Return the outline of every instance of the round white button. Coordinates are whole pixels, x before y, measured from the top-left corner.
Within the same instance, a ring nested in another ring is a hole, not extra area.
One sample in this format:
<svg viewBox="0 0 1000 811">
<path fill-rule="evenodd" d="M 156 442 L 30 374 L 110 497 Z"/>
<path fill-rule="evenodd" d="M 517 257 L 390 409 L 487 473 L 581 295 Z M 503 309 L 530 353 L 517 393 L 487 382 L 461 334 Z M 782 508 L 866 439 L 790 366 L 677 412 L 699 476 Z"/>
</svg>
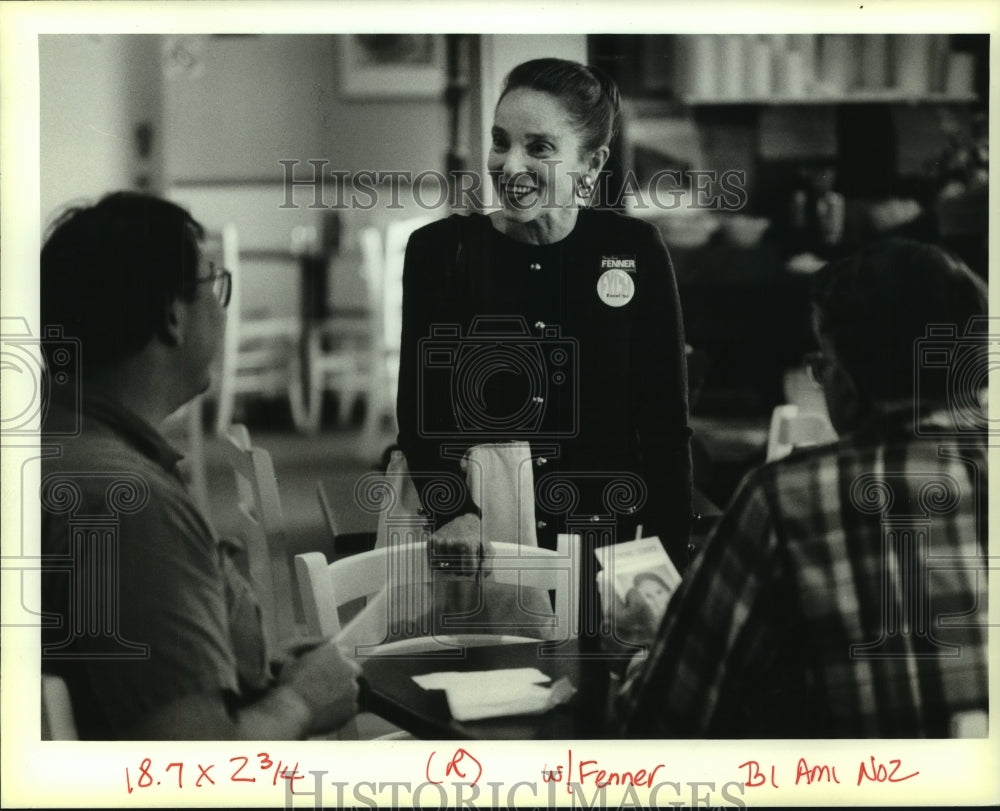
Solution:
<svg viewBox="0 0 1000 811">
<path fill-rule="evenodd" d="M 600 277 L 597 284 L 597 292 L 600 299 L 610 307 L 621 307 L 631 301 L 635 292 L 635 285 L 631 276 L 623 270 L 617 269 L 608 269 Z"/>
</svg>

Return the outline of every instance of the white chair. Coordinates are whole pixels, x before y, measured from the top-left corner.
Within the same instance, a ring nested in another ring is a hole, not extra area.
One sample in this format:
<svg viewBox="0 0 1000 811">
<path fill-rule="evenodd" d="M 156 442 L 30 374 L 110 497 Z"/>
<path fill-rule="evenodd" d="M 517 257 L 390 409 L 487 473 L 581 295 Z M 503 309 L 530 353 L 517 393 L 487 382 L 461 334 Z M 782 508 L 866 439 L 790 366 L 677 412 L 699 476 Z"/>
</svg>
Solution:
<svg viewBox="0 0 1000 811">
<path fill-rule="evenodd" d="M 308 358 L 307 365 L 308 389 L 305 429 L 312 434 L 319 429 L 322 416 L 322 396 L 325 391 L 337 392 L 339 400 L 338 421 L 343 422 L 349 414 L 351 406 L 359 398 L 367 397 L 371 384 L 373 350 L 372 345 L 376 335 L 374 299 L 372 293 L 373 280 L 380 279 L 383 273 L 381 234 L 376 228 L 363 228 L 358 235 L 362 257 L 361 273 L 366 287 L 368 300 L 363 319 L 331 317 L 310 329 L 306 339 Z"/>
<path fill-rule="evenodd" d="M 303 400 L 300 352 L 302 336 L 302 321 L 296 317 L 276 317 L 247 319 L 243 311 L 244 280 L 241 266 L 238 233 L 236 225 L 228 224 L 222 230 L 221 263 L 232 275 L 232 287 L 223 342 L 217 391 L 216 434 L 222 436 L 232 421 L 237 397 L 244 394 L 283 395 L 288 397 L 293 421 L 297 428 L 304 431 L 307 422 Z"/>
<path fill-rule="evenodd" d="M 378 432 L 383 418 L 389 417 L 395 430 L 395 412 L 401 342 L 404 259 L 407 245 L 412 232 L 434 221 L 431 216 L 419 216 L 390 222 L 386 229 L 381 276 L 371 280 L 371 294 L 375 305 L 372 310 L 377 314 L 376 334 L 377 338 L 373 345 L 372 367 L 376 371 L 372 379 L 363 440 L 366 446 L 373 447 L 378 444 Z"/>
<path fill-rule="evenodd" d="M 359 456 L 372 455 L 383 445 L 380 436 L 384 420 L 388 418 L 394 425 L 402 317 L 402 280 L 406 246 L 411 232 L 434 220 L 429 215 L 391 221 L 383 233 L 376 227 L 361 228 L 358 237 L 362 259 L 362 275 L 366 284 L 368 317 L 364 322 L 362 335 L 357 321 L 329 319 L 307 339 L 309 356 L 308 413 L 306 419 L 307 430 L 317 431 L 321 420 L 322 393 L 327 390 L 339 393 L 342 420 L 355 397 L 363 397 L 366 403 L 365 420 L 358 443 Z"/>
<path fill-rule="evenodd" d="M 770 462 L 787 456 L 793 449 L 830 442 L 836 440 L 836 433 L 829 421 L 824 415 L 802 411 L 796 404 L 784 404 L 776 407 L 773 411 L 768 435 L 766 461 Z"/>
<path fill-rule="evenodd" d="M 79 740 L 67 685 L 61 677 L 43 673 L 41 677 L 41 740 Z"/>
<path fill-rule="evenodd" d="M 315 552 L 295 555 L 295 568 L 308 634 L 336 638 L 342 630 L 338 609 L 347 603 L 399 586 L 429 584 L 435 578 L 428 559 L 427 541 L 391 545 L 329 563 L 323 554 Z M 580 592 L 581 565 L 579 535 L 560 535 L 556 550 L 510 544 L 493 544 L 494 555 L 484 563 L 484 570 L 490 572 L 493 582 L 554 592 L 553 616 L 559 638 L 571 639 L 577 637 L 577 602 Z M 366 655 L 375 655 L 435 649 L 452 642 L 458 647 L 535 640 L 503 634 L 475 633 L 401 640 L 373 646 Z M 416 619 L 399 615 L 421 606 L 393 605 L 387 600 L 388 619 Z"/>
<path fill-rule="evenodd" d="M 290 594 L 290 573 L 287 567 L 275 566 L 274 562 L 283 558 L 285 547 L 284 524 L 274 467 L 269 452 L 252 445 L 246 426 L 235 424 L 228 429 L 222 448 L 223 462 L 234 474 L 237 498 L 235 517 L 235 533 L 243 543 L 247 558 L 247 568 L 263 614 L 265 636 L 270 650 L 277 650 L 276 643 L 296 636 L 291 604 L 286 599 L 279 608 L 275 597 L 276 593 Z"/>
<path fill-rule="evenodd" d="M 347 421 L 355 402 L 365 396 L 368 386 L 370 356 L 368 326 L 368 317 L 346 319 L 336 316 L 309 328 L 306 335 L 307 373 L 304 430 L 308 433 L 318 432 L 322 418 L 323 395 L 327 390 L 338 394 L 338 423 L 342 424 Z"/>
<path fill-rule="evenodd" d="M 161 427 L 162 434 L 170 439 L 176 438 L 184 455 L 179 467 L 191 497 L 205 516 L 210 516 L 210 503 L 208 493 L 204 430 L 203 423 L 203 397 L 199 395 L 168 417 Z"/>
<path fill-rule="evenodd" d="M 315 552 L 297 555 L 295 559 L 296 576 L 306 619 L 306 630 L 309 635 L 336 637 L 342 631 L 338 608 L 363 597 L 371 597 L 388 584 L 429 583 L 433 576 L 428 562 L 426 541 L 384 547 L 351 556 L 330 564 L 322 553 Z M 554 610 L 556 627 L 565 629 L 567 639 L 576 637 L 576 599 L 580 586 L 580 536 L 562 535 L 556 551 L 506 544 L 494 544 L 495 557 L 491 558 L 489 567 L 496 582 L 555 591 Z M 398 656 L 454 648 L 538 641 L 530 638 L 499 634 L 465 634 L 407 639 L 381 644 L 366 650 L 365 655 Z M 383 722 L 364 712 L 340 730 L 336 737 L 346 740 L 362 737 L 360 730 Z M 386 601 L 387 611 L 414 609 L 413 603 L 393 607 Z M 379 738 L 390 739 L 409 736 L 398 732 Z"/>
<path fill-rule="evenodd" d="M 949 737 L 956 738 L 989 738 L 989 713 L 984 710 L 971 710 L 953 714 L 950 719 L 949 728 Z"/>
</svg>

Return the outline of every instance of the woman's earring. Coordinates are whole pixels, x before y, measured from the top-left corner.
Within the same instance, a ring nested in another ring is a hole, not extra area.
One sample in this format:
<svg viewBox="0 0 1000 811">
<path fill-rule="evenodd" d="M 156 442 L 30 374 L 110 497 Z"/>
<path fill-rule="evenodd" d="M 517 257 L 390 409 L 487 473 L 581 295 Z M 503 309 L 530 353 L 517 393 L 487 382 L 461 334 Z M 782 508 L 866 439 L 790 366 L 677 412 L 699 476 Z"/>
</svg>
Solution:
<svg viewBox="0 0 1000 811">
<path fill-rule="evenodd" d="M 593 193 L 593 180 L 588 176 L 583 176 L 577 186 L 577 195 L 583 199 L 589 199 Z"/>
</svg>

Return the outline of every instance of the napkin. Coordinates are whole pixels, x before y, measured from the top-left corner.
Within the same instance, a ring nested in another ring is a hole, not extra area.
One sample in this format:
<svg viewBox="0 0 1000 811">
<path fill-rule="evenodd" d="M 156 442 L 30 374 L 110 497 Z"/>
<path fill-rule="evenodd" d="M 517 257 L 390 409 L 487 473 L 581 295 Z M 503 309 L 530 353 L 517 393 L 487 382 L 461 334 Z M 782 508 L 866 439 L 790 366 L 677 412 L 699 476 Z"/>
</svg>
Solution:
<svg viewBox="0 0 1000 811">
<path fill-rule="evenodd" d="M 483 537 L 492 542 L 503 542 L 537 547 L 534 493 L 534 476 L 530 445 L 523 441 L 483 444 L 471 447 L 463 461 L 472 498 L 481 509 Z"/>
<path fill-rule="evenodd" d="M 424 689 L 444 689 L 452 716 L 456 721 L 468 721 L 510 715 L 541 714 L 569 700 L 577 692 L 568 679 L 562 678 L 548 688 L 538 683 L 551 681 L 549 677 L 535 668 L 515 668 L 487 671 L 433 673 L 413 677 L 414 681 Z"/>
</svg>

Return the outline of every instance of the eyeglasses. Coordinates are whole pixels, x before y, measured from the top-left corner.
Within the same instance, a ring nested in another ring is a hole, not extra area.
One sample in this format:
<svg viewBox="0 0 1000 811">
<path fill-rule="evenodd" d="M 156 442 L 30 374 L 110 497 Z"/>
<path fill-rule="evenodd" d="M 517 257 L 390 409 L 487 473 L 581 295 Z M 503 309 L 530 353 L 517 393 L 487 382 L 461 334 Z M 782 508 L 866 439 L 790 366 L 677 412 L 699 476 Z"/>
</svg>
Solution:
<svg viewBox="0 0 1000 811">
<path fill-rule="evenodd" d="M 231 272 L 221 267 L 216 267 L 213 262 L 209 262 L 209 276 L 194 279 L 196 283 L 211 282 L 213 295 L 215 296 L 221 307 L 226 308 L 230 300 L 232 289 L 232 276 Z"/>
<path fill-rule="evenodd" d="M 812 382 L 818 386 L 822 386 L 825 375 L 830 363 L 829 359 L 821 351 L 814 351 L 803 356 L 802 362 L 805 367 Z"/>
</svg>

